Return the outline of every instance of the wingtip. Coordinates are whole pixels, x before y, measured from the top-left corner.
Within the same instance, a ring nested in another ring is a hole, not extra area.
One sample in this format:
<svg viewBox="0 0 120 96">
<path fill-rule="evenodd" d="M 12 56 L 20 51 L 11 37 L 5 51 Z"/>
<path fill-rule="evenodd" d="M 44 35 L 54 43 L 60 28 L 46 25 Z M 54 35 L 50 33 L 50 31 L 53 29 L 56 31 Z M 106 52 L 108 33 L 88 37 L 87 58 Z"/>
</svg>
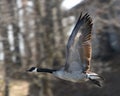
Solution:
<svg viewBox="0 0 120 96">
<path fill-rule="evenodd" d="M 92 19 L 87 11 L 86 13 L 81 12 L 78 19 L 76 24 L 80 23 L 80 20 L 82 25 L 82 22 L 86 22 L 91 28 L 92 24 L 93 26 Z"/>
<path fill-rule="evenodd" d="M 93 23 L 92 24 L 92 19 L 89 13 L 90 12 L 87 12 L 83 14 L 83 12 L 81 12 L 79 18 L 79 20 L 85 20 L 85 22 L 87 22 L 92 25 Z"/>
</svg>

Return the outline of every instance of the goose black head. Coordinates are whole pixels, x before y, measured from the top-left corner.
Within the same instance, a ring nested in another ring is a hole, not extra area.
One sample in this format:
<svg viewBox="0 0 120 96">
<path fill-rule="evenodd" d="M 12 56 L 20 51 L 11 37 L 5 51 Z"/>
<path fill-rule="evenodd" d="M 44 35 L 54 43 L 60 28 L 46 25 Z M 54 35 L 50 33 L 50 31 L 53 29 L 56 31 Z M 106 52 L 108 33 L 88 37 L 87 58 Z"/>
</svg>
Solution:
<svg viewBox="0 0 120 96">
<path fill-rule="evenodd" d="M 36 72 L 37 70 L 37 68 L 36 67 L 32 67 L 26 71 L 31 72 Z"/>
</svg>

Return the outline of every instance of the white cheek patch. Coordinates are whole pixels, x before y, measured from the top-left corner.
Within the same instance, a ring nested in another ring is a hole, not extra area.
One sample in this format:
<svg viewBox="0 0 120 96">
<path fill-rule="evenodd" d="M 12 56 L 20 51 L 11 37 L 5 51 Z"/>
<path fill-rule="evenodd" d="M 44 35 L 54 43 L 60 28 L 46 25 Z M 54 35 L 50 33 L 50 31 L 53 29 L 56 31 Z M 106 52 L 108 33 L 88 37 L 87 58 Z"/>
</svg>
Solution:
<svg viewBox="0 0 120 96">
<path fill-rule="evenodd" d="M 31 72 L 37 72 L 37 68 L 36 68 Z"/>
</svg>

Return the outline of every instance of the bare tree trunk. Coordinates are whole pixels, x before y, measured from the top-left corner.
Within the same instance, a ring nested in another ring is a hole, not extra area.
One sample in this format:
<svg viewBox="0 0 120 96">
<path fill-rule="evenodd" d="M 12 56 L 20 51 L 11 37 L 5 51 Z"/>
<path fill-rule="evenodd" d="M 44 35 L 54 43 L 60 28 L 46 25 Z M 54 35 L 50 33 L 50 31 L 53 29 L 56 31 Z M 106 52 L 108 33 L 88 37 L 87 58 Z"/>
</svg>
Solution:
<svg viewBox="0 0 120 96">
<path fill-rule="evenodd" d="M 2 30 L 1 36 L 6 39 L 2 40 L 4 53 L 4 63 L 5 73 L 4 77 L 5 81 L 5 96 L 9 96 L 9 78 L 11 74 L 10 75 L 11 71 L 10 72 L 13 61 L 12 63 L 12 61 L 11 54 L 12 56 L 10 49 L 8 38 L 8 31 L 6 27 L 4 30 Z"/>
<path fill-rule="evenodd" d="M 1 0 L 0 5 L 0 10 L 2 14 L 0 16 L 1 16 L 1 20 L 2 20 L 0 23 L 2 31 L 1 29 L 0 33 L 3 39 L 2 40 L 4 55 L 4 62 L 5 74 L 4 79 L 5 77 L 5 94 L 3 95 L 8 96 L 9 96 L 9 79 L 11 78 L 9 78 L 11 74 L 11 72 L 12 68 L 11 70 L 12 67 L 10 66 L 14 66 L 11 64 L 13 64 L 12 59 L 12 54 L 10 48 L 10 44 L 8 38 L 8 25 L 10 24 L 11 18 L 9 12 L 10 12 L 10 8 L 9 4 L 7 0 Z"/>
<path fill-rule="evenodd" d="M 35 19 L 34 17 L 35 21 L 35 41 L 36 55 L 35 54 L 36 62 L 36 63 L 38 67 L 41 62 L 42 64 L 42 59 L 45 57 L 42 55 L 44 51 L 43 44 L 43 39 L 42 41 L 43 35 L 42 37 L 43 33 L 42 30 L 43 32 L 42 28 L 43 30 L 42 26 L 43 26 L 41 23 L 42 16 L 41 15 L 41 10 L 40 10 L 42 6 L 40 6 L 39 0 L 35 0 L 37 1 L 34 1 L 34 10 L 36 14 L 35 15 Z"/>
<path fill-rule="evenodd" d="M 21 62 L 22 64 L 21 59 L 20 47 L 20 43 L 19 39 L 20 41 L 19 37 L 20 33 L 20 29 L 18 23 L 19 25 L 18 17 L 19 19 L 18 13 L 19 12 L 14 9 L 16 8 L 17 10 L 17 1 L 15 0 L 11 0 L 13 1 L 6 0 L 10 3 L 9 4 L 11 11 L 10 12 L 12 19 L 11 23 L 13 35 L 14 41 L 13 42 L 14 46 L 13 44 L 14 48 L 14 51 L 13 49 L 14 56 L 13 54 L 14 58 L 14 63 L 16 66 L 17 67 L 21 67 Z"/>
<path fill-rule="evenodd" d="M 13 25 L 13 29 L 14 35 L 13 33 L 14 39 L 14 48 L 15 46 L 14 52 L 15 56 L 14 54 L 15 58 L 15 65 L 18 65 L 16 66 L 21 67 L 21 59 L 20 46 L 19 48 L 20 44 L 19 41 L 20 43 L 19 38 L 19 32 L 20 32 L 19 28 L 17 24 L 11 24 Z"/>
<path fill-rule="evenodd" d="M 31 34 L 31 28 L 29 24 L 29 21 L 30 19 L 28 15 L 29 14 L 27 10 L 27 6 L 26 8 L 27 4 L 27 0 L 22 0 L 22 3 L 21 1 L 23 8 L 23 17 L 22 15 L 23 20 L 24 28 L 23 26 L 24 32 L 22 32 L 22 36 L 24 40 L 24 50 L 25 54 L 24 54 L 26 62 L 26 64 L 24 65 L 29 66 L 29 64 L 32 64 L 32 60 L 31 57 L 32 59 L 32 54 L 31 49 L 32 51 L 31 47 L 30 43 L 31 43 L 29 39 L 29 35 Z"/>
</svg>

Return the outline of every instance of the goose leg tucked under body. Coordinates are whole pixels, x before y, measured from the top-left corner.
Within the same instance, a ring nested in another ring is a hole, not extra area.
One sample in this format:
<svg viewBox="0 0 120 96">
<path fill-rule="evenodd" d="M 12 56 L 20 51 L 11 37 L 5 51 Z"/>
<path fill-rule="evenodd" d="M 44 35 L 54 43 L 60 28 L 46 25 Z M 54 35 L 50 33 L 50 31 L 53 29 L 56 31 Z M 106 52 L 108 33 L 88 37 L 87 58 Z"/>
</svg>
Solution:
<svg viewBox="0 0 120 96">
<path fill-rule="evenodd" d="M 62 79 L 73 82 L 78 82 L 90 80 L 93 83 L 100 87 L 102 86 L 100 82 L 103 78 L 102 78 L 97 74 L 93 72 L 90 71 L 91 52 L 91 36 L 92 24 L 92 20 L 88 14 L 89 13 L 87 13 L 83 15 L 81 13 L 75 26 L 69 38 L 66 48 L 66 62 L 64 67 L 59 70 L 50 69 L 46 69 L 33 67 L 26 71 L 33 72 L 45 72 L 50 73 L 59 78 Z M 81 31 L 80 33 L 80 29 L 81 27 Z"/>
</svg>

